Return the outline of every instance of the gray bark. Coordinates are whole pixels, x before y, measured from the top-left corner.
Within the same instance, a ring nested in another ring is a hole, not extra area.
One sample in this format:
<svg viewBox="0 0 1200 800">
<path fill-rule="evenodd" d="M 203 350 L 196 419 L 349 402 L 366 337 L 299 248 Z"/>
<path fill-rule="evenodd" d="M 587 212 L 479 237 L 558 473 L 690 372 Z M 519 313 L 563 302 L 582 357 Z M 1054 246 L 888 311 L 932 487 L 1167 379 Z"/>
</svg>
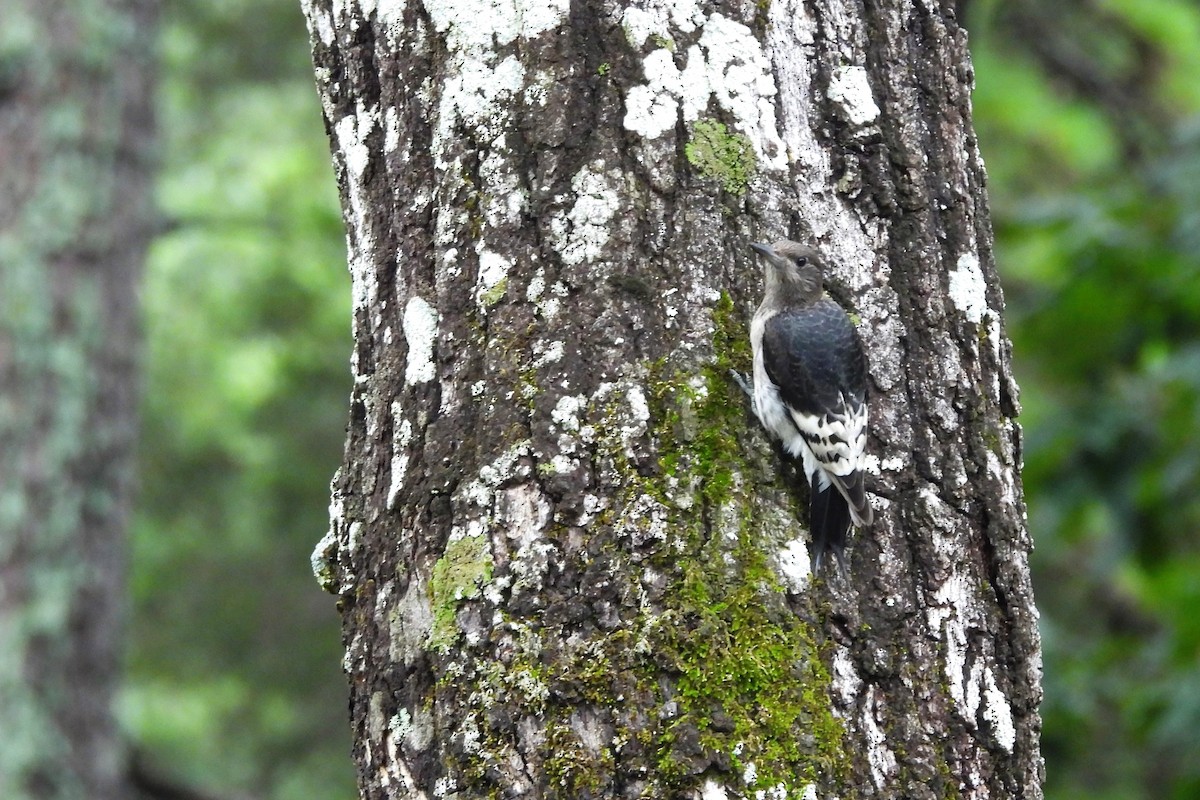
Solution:
<svg viewBox="0 0 1200 800">
<path fill-rule="evenodd" d="M 1020 431 L 986 201 L 984 170 L 971 126 L 969 52 L 951 3 L 610 3 L 306 2 L 318 83 L 342 194 L 354 288 L 355 375 L 345 460 L 332 485 L 331 529 L 313 556 L 318 579 L 340 599 L 362 797 L 1040 798 L 1040 660 L 1019 469 Z M 852 536 L 848 574 L 811 577 L 801 500 L 727 372 L 748 367 L 747 323 L 762 287 L 748 242 L 785 237 L 816 243 L 832 263 L 831 291 L 858 320 L 871 362 L 871 471 L 876 524 Z"/>
<path fill-rule="evenodd" d="M 105 800 L 129 797 L 124 750 L 112 709 L 120 673 L 125 611 L 125 534 L 130 510 L 136 418 L 138 326 L 137 283 L 148 235 L 155 3 L 150 0 L 24 1 L 4 4 L 0 51 L 0 455 L 0 717 L 0 796 L 7 798 L 83 798 Z"/>
</svg>

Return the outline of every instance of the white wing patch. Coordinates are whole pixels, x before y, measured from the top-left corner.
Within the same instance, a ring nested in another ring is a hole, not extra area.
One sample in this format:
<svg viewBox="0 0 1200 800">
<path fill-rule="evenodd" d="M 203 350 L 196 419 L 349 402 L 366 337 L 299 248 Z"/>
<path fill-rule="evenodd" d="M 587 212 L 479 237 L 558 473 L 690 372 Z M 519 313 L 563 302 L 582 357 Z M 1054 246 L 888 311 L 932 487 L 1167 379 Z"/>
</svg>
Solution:
<svg viewBox="0 0 1200 800">
<path fill-rule="evenodd" d="M 808 415 L 789 408 L 790 415 L 797 428 L 806 447 L 823 470 L 837 477 L 846 477 L 863 468 L 866 442 L 867 408 L 865 403 L 858 403 L 856 408 L 843 394 L 839 394 L 838 411 L 819 415 Z"/>
</svg>

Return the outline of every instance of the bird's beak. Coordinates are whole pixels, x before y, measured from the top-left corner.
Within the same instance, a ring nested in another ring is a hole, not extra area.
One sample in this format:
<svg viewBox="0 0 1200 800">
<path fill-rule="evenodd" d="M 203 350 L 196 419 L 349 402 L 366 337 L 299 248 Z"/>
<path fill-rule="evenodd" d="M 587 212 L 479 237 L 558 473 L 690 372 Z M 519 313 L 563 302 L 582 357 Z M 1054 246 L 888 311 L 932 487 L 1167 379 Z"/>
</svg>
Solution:
<svg viewBox="0 0 1200 800">
<path fill-rule="evenodd" d="M 762 256 L 773 260 L 779 257 L 772 247 L 766 244 L 760 243 L 751 243 L 750 247 Z"/>
</svg>

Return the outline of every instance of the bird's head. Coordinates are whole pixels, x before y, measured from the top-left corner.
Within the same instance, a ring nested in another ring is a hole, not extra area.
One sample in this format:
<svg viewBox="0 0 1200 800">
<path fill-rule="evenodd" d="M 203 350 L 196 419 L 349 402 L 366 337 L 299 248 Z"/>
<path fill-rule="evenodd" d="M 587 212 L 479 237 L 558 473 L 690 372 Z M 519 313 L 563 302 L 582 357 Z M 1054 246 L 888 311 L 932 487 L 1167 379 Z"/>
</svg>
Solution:
<svg viewBox="0 0 1200 800">
<path fill-rule="evenodd" d="M 766 264 L 766 284 L 768 292 L 780 292 L 798 299 L 816 299 L 822 290 L 824 268 L 819 252 L 813 247 L 788 240 L 781 240 L 772 244 L 752 243 L 750 247 L 762 256 Z"/>
</svg>

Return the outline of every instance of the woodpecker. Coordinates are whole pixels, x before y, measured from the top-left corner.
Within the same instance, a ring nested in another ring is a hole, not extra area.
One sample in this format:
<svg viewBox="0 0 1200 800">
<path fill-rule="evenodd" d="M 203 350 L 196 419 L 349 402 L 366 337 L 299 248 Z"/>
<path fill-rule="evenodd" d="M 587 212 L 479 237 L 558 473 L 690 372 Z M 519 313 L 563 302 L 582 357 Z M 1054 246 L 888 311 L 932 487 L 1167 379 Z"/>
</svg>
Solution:
<svg viewBox="0 0 1200 800">
<path fill-rule="evenodd" d="M 827 296 L 823 287 L 823 263 L 816 249 L 783 239 L 770 245 L 756 243 L 749 245 L 765 260 L 765 295 L 750 324 L 754 369 L 752 391 L 739 376 L 739 382 L 751 397 L 753 410 L 767 431 L 779 439 L 789 457 L 800 459 L 810 486 L 810 525 L 813 542 L 814 571 L 819 571 L 826 552 L 830 550 L 841 565 L 851 523 L 860 528 L 872 524 L 873 513 L 864 489 L 864 462 L 867 432 L 866 359 L 859 333 L 843 309 Z"/>
</svg>

